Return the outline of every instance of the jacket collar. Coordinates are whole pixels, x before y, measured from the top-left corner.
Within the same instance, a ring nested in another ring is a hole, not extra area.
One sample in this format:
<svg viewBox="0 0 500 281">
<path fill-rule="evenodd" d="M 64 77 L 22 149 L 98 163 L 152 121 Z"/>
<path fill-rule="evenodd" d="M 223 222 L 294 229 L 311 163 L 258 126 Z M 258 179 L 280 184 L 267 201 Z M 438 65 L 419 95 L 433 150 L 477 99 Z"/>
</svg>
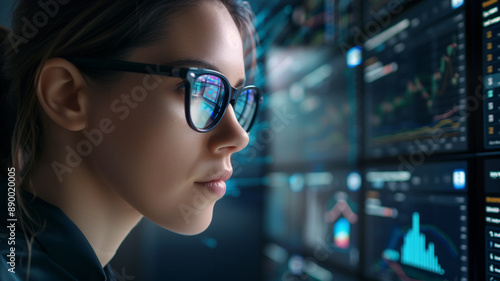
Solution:
<svg viewBox="0 0 500 281">
<path fill-rule="evenodd" d="M 78 280 L 102 280 L 106 281 L 115 280 L 109 264 L 103 268 L 96 254 L 84 235 L 80 230 L 64 213 L 61 209 L 23 190 L 21 195 L 24 197 L 28 211 L 34 222 L 30 222 L 31 226 L 38 231 L 35 232 L 34 240 L 39 243 L 51 260 L 63 268 Z M 20 226 L 21 222 L 16 225 Z"/>
</svg>

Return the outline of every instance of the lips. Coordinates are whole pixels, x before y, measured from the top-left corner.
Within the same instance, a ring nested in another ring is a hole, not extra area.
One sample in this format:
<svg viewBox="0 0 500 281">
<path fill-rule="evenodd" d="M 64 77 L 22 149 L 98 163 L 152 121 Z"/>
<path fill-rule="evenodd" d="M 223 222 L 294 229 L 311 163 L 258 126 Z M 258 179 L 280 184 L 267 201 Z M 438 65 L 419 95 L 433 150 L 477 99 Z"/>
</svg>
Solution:
<svg viewBox="0 0 500 281">
<path fill-rule="evenodd" d="M 207 183 L 215 181 L 222 181 L 224 182 L 228 180 L 232 175 L 232 170 L 221 170 L 217 172 L 216 172 L 209 176 L 201 180 L 196 182 L 197 183 Z"/>
<path fill-rule="evenodd" d="M 232 170 L 221 170 L 216 172 L 209 176 L 199 181 L 194 183 L 201 186 L 211 194 L 215 195 L 216 198 L 220 198 L 223 197 L 226 191 L 226 185 L 225 181 L 227 181 L 232 175 Z"/>
</svg>

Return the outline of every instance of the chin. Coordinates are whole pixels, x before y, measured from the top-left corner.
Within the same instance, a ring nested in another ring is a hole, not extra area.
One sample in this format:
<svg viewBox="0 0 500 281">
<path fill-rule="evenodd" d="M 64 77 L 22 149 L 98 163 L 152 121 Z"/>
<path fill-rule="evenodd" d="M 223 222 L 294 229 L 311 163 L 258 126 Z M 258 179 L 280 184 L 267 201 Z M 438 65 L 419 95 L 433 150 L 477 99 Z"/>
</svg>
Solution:
<svg viewBox="0 0 500 281">
<path fill-rule="evenodd" d="M 210 222 L 208 222 L 208 223 L 194 227 L 186 229 L 182 229 L 181 231 L 174 231 L 179 234 L 186 235 L 190 236 L 199 234 L 203 232 L 207 229 L 210 224 Z"/>
<path fill-rule="evenodd" d="M 213 212 L 213 206 L 211 206 L 202 211 L 198 213 L 184 213 L 184 215 L 176 219 L 174 223 L 165 223 L 153 221 L 158 225 L 168 230 L 184 235 L 196 235 L 201 233 L 207 229 L 210 225 L 212 220 Z"/>
</svg>

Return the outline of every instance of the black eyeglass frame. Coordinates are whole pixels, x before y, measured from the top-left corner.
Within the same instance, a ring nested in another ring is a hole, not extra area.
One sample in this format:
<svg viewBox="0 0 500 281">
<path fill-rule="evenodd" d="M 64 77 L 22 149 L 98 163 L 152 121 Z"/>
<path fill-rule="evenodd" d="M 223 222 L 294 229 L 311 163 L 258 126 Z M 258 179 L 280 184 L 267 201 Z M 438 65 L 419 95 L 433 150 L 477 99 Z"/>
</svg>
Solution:
<svg viewBox="0 0 500 281">
<path fill-rule="evenodd" d="M 257 87 L 253 85 L 248 85 L 239 89 L 234 88 L 223 74 L 217 71 L 208 69 L 189 67 L 174 67 L 166 65 L 141 63 L 116 60 L 81 57 L 65 58 L 76 66 L 87 67 L 105 70 L 130 72 L 181 78 L 184 82 L 186 88 L 185 93 L 185 116 L 189 126 L 194 130 L 201 133 L 205 133 L 210 131 L 216 127 L 220 122 L 225 114 L 230 103 L 234 107 L 237 100 L 240 94 L 248 90 L 255 90 L 257 94 L 255 98 L 256 106 L 255 110 L 246 131 L 249 132 L 255 121 L 260 104 L 263 99 L 262 91 Z M 190 110 L 191 102 L 191 86 L 201 75 L 210 75 L 217 76 L 224 84 L 225 90 L 231 94 L 225 94 L 222 106 L 223 110 L 215 118 L 211 125 L 205 128 L 197 128 L 192 121 Z"/>
</svg>

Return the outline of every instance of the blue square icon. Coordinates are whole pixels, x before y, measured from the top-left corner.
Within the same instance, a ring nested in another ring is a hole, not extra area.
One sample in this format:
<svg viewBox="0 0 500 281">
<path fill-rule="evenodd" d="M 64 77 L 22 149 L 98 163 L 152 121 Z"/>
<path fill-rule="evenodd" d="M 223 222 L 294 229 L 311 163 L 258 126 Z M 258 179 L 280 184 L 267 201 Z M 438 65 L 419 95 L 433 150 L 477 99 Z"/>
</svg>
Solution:
<svg viewBox="0 0 500 281">
<path fill-rule="evenodd" d="M 464 189 L 466 184 L 466 176 L 465 171 L 460 169 L 461 170 L 454 170 L 453 175 L 453 185 L 455 189 Z"/>
<path fill-rule="evenodd" d="M 352 68 L 362 63 L 362 51 L 361 47 L 357 46 L 358 47 L 354 47 L 347 51 L 347 66 L 351 68 Z"/>
</svg>

